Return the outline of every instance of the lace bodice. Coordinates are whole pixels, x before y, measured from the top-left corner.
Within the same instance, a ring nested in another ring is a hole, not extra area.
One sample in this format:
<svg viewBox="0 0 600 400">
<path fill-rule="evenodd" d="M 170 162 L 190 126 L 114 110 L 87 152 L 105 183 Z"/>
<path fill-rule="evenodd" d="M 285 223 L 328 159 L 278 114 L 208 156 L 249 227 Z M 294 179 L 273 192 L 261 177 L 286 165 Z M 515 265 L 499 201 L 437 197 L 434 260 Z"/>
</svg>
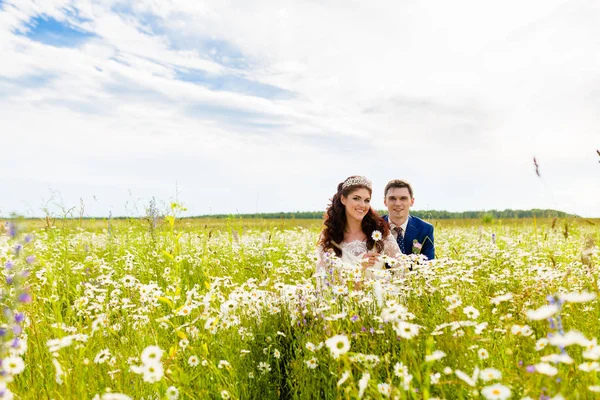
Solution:
<svg viewBox="0 0 600 400">
<path fill-rule="evenodd" d="M 347 264 L 357 264 L 368 250 L 366 241 L 359 240 L 355 240 L 350 242 L 343 242 L 337 246 L 342 250 L 342 254 L 341 261 Z M 382 254 L 387 256 L 397 258 L 401 253 L 396 241 L 392 235 L 390 233 L 383 241 L 384 246 Z M 318 247 L 318 255 L 317 272 L 323 271 L 326 266 L 328 257 L 321 246 Z M 372 268 L 377 269 L 382 269 L 384 263 L 381 261 Z"/>
</svg>

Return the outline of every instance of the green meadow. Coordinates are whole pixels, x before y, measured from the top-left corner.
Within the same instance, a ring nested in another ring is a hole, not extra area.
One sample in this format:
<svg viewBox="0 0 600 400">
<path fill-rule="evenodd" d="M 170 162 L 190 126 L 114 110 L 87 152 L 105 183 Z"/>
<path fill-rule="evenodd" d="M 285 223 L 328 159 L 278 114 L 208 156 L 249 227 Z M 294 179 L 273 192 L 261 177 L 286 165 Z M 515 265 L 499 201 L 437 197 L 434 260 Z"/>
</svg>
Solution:
<svg viewBox="0 0 600 400">
<path fill-rule="evenodd" d="M 324 276 L 315 276 L 315 248 L 322 221 L 306 219 L 180 219 L 172 216 L 153 221 L 144 219 L 70 219 L 14 221 L 18 230 L 0 235 L 0 260 L 5 278 L 2 287 L 2 375 L 0 398 L 37 399 L 352 399 L 356 398 L 441 399 L 561 399 L 588 399 L 600 396 L 599 363 L 600 304 L 598 300 L 600 220 L 571 218 L 551 219 L 434 220 L 437 260 L 427 261 L 414 255 L 402 258 L 399 273 L 384 273 L 376 279 L 356 281 L 353 267 L 333 262 Z"/>
</svg>

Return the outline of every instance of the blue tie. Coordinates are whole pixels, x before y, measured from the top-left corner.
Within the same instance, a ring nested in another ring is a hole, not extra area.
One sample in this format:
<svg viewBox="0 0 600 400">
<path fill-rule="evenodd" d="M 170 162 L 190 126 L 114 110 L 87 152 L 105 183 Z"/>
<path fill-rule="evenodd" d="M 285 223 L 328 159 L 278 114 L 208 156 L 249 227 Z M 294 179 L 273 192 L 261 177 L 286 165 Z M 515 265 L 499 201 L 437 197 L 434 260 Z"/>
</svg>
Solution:
<svg viewBox="0 0 600 400">
<path fill-rule="evenodd" d="M 406 254 L 406 252 L 404 246 L 404 238 L 403 231 L 401 227 L 395 227 L 394 229 L 397 233 L 397 242 L 402 253 L 405 254 Z"/>
</svg>

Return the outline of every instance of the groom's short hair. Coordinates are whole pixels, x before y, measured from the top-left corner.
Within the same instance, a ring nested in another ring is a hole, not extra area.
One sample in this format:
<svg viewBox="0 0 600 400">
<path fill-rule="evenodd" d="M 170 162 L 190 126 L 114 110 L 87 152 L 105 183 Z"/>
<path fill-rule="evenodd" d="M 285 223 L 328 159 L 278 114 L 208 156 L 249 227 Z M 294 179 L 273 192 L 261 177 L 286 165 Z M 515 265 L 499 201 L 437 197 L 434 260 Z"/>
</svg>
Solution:
<svg viewBox="0 0 600 400">
<path fill-rule="evenodd" d="M 409 192 L 411 199 L 413 196 L 413 191 L 411 185 L 407 182 L 403 180 L 396 179 L 394 180 L 389 181 L 385 187 L 384 194 L 384 198 L 387 197 L 387 192 L 388 194 L 389 189 L 396 188 L 407 188 Z"/>
</svg>

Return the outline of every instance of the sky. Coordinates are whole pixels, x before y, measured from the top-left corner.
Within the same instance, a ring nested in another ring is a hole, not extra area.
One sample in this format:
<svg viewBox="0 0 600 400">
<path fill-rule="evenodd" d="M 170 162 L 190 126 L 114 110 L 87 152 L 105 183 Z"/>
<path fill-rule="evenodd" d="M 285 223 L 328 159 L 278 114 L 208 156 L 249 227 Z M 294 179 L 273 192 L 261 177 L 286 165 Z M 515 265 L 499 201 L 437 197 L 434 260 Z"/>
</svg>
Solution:
<svg viewBox="0 0 600 400">
<path fill-rule="evenodd" d="M 552 208 L 588 217 L 600 217 L 600 85 L 600 3 L 596 0 L 452 0 L 368 0 L 225 0 L 205 1 L 165 0 L 0 0 L 0 216 L 16 213 L 26 216 L 75 214 L 89 216 L 143 215 L 153 197 L 161 208 L 175 199 L 187 207 L 186 215 L 325 210 L 339 182 L 352 175 L 365 175 L 373 181 L 373 207 L 383 209 L 383 186 L 391 179 L 406 179 L 414 186 L 415 210 L 470 210 Z M 533 157 L 538 163 L 540 176 L 536 175 Z"/>
</svg>

